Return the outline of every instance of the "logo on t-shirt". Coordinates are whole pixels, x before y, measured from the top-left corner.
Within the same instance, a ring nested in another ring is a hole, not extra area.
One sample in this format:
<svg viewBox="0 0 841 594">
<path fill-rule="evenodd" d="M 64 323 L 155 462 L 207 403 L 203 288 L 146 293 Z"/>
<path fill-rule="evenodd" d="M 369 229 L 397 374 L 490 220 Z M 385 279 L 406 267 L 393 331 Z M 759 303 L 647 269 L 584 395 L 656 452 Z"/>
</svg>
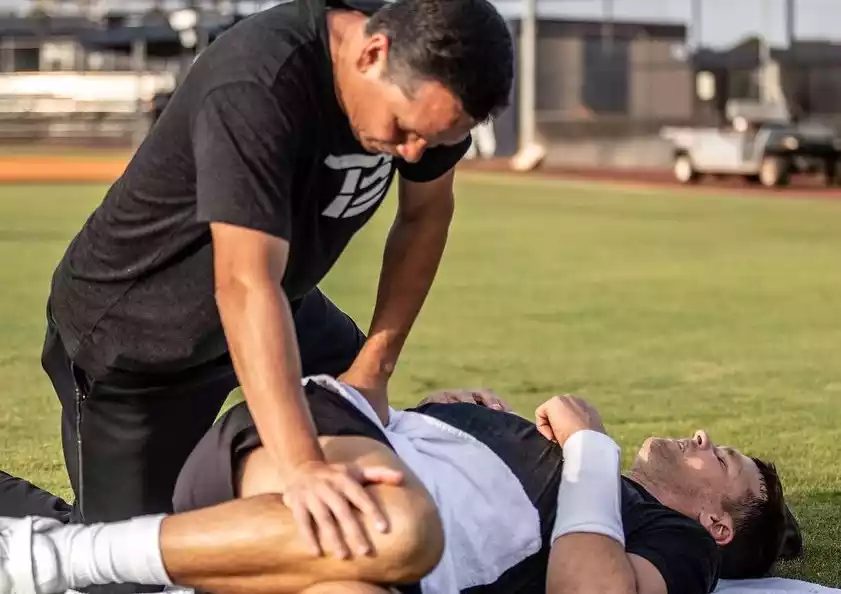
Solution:
<svg viewBox="0 0 841 594">
<path fill-rule="evenodd" d="M 388 191 L 390 176 L 394 162 L 390 155 L 349 154 L 340 156 L 328 155 L 324 162 L 326 166 L 333 170 L 345 172 L 340 191 L 322 213 L 324 216 L 337 219 L 354 217 L 367 211 L 377 205 Z"/>
</svg>

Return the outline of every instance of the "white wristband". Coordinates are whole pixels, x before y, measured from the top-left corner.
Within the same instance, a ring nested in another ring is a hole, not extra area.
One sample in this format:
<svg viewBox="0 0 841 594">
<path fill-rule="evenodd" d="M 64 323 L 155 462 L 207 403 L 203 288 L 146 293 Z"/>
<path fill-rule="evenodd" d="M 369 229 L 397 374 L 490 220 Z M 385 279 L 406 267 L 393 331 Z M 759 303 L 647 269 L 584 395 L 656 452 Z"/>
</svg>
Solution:
<svg viewBox="0 0 841 594">
<path fill-rule="evenodd" d="M 559 537 L 572 533 L 588 533 L 605 535 L 625 546 L 625 542 L 621 511 L 621 501 L 620 448 L 609 436 L 591 430 L 583 430 L 572 435 L 563 446 L 564 464 L 558 494 L 556 518 L 551 536 L 553 544 Z"/>
</svg>

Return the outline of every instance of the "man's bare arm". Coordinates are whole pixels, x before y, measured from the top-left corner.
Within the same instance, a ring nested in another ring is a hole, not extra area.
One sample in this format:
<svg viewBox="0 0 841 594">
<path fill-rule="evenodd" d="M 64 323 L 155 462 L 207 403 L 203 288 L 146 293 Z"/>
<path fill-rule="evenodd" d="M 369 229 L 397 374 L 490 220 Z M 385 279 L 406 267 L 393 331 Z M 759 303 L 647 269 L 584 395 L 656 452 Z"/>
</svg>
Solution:
<svg viewBox="0 0 841 594">
<path fill-rule="evenodd" d="M 433 181 L 419 184 L 401 178 L 399 185 L 399 206 L 396 218 L 387 239 L 379 282 L 377 299 L 367 340 L 351 369 L 341 378 L 359 389 L 369 400 L 380 418 L 387 422 L 388 406 L 386 385 L 393 372 L 402 348 L 431 288 L 445 248 L 454 208 L 453 188 L 454 172 L 450 172 Z"/>
<path fill-rule="evenodd" d="M 290 307 L 281 285 L 289 250 L 287 241 L 253 230 L 220 223 L 212 223 L 216 299 L 234 367 L 263 444 L 284 480 L 277 482 L 276 492 L 282 493 L 306 541 L 314 552 L 323 553 L 327 542 L 335 555 L 343 558 L 355 551 L 367 552 L 370 546 L 353 508 L 357 508 L 373 519 L 381 532 L 388 529 L 387 519 L 362 484 L 366 481 L 397 484 L 403 479 L 399 474 L 369 470 L 353 473 L 349 468 L 327 464 L 319 446 L 311 416 L 305 402 L 301 382 L 301 365 Z"/>
<path fill-rule="evenodd" d="M 621 505 L 620 449 L 607 435 L 600 415 L 592 405 L 576 396 L 553 397 L 537 408 L 536 427 L 547 439 L 561 444 L 564 449 L 564 464 L 558 495 L 556 520 L 552 533 L 553 542 L 547 576 L 547 594 L 588 594 L 594 592 L 606 594 L 667 594 L 666 582 L 655 566 L 646 559 L 626 552 Z"/>
<path fill-rule="evenodd" d="M 254 230 L 218 223 L 212 223 L 216 299 L 234 367 L 264 446 L 281 471 L 288 471 L 304 463 L 323 461 L 314 426 L 303 396 L 301 381 L 301 365 L 290 307 L 281 285 L 290 247 L 287 241 Z"/>
<path fill-rule="evenodd" d="M 626 553 L 624 547 L 617 541 L 601 534 L 579 533 L 572 533 L 561 537 L 554 543 L 550 555 L 547 584 L 547 594 L 589 594 L 596 592 L 603 594 L 667 594 L 666 584 L 658 570 L 647 560 L 638 556 Z"/>
</svg>

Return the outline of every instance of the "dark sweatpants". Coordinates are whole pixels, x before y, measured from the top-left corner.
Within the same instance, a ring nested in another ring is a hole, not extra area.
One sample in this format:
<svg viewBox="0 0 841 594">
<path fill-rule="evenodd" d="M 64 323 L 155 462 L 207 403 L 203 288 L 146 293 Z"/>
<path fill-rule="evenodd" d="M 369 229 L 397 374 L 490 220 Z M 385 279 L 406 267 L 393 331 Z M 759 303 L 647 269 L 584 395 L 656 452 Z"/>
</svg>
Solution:
<svg viewBox="0 0 841 594">
<path fill-rule="evenodd" d="M 62 438 L 65 461 L 76 501 L 72 507 L 24 481 L 0 472 L 0 516 L 15 517 L 34 515 L 87 523 L 121 520 L 140 515 L 172 512 L 172 498 L 177 477 L 188 456 L 213 423 L 225 401 L 238 382 L 228 357 L 178 378 L 162 382 L 150 382 L 148 378 L 133 376 L 118 384 L 94 381 L 69 359 L 53 321 L 49 319 L 41 361 L 62 404 Z M 326 374 L 337 376 L 348 368 L 363 345 L 365 337 L 353 321 L 316 289 L 292 306 L 304 375 Z M 129 584 L 123 591 L 144 591 Z M 112 585 L 107 592 L 118 592 Z"/>
</svg>

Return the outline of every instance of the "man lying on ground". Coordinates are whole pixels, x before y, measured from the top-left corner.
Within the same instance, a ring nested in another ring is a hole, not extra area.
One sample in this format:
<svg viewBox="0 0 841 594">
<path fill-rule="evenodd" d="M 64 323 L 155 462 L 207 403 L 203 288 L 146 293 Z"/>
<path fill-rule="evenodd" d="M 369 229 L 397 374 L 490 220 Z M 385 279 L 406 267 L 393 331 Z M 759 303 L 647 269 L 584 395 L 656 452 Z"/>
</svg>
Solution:
<svg viewBox="0 0 841 594">
<path fill-rule="evenodd" d="M 620 449 L 605 433 L 597 411 L 575 397 L 555 397 L 538 408 L 536 425 L 508 411 L 466 403 L 427 402 L 409 411 L 390 411 L 388 419 L 379 419 L 360 393 L 328 377 L 308 379 L 305 392 L 329 462 L 351 466 L 353 473 L 376 481 L 369 489 L 381 509 L 356 511 L 337 505 L 320 513 L 361 514 L 367 533 L 300 536 L 294 521 L 297 510 L 286 507 L 282 496 L 269 492 L 278 479 L 244 403 L 225 414 L 197 446 L 180 475 L 175 500 L 176 515 L 138 518 L 130 522 L 83 527 L 43 519 L 5 520 L 0 535 L 0 591 L 46 594 L 96 583 L 176 584 L 219 593 L 378 593 L 395 586 L 400 592 L 449 593 L 618 592 L 648 594 L 709 594 L 719 579 L 766 576 L 784 546 L 786 512 L 781 485 L 773 465 L 714 444 L 703 430 L 686 439 L 649 438 L 643 445 L 627 478 L 620 475 Z M 61 508 L 54 500 L 43 508 L 46 516 Z M 387 528 L 375 526 L 387 518 Z"/>
</svg>

